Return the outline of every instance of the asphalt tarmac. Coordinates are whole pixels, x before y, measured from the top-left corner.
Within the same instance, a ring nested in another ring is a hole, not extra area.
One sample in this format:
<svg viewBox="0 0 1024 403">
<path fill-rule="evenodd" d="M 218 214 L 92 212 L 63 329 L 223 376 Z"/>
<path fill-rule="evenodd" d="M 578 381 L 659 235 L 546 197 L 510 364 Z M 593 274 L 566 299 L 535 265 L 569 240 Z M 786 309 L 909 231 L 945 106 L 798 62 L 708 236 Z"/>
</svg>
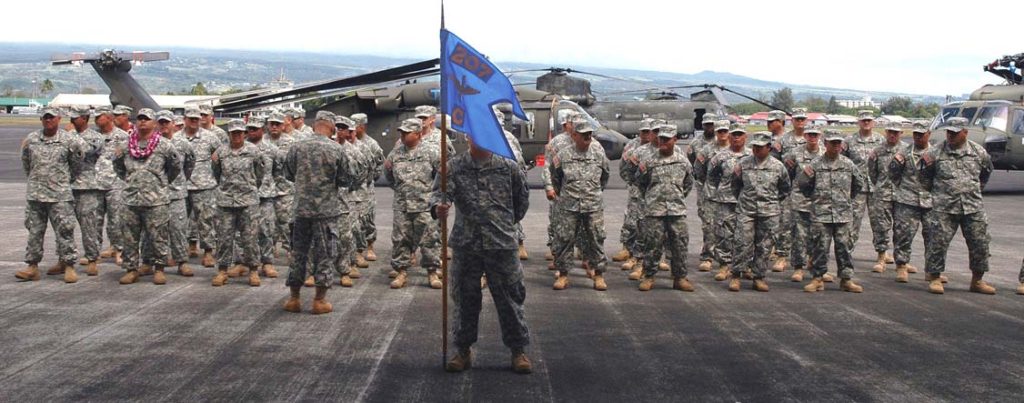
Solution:
<svg viewBox="0 0 1024 403">
<path fill-rule="evenodd" d="M 642 294 L 616 265 L 608 266 L 609 291 L 594 291 L 582 270 L 574 270 L 570 289 L 555 292 L 543 257 L 548 206 L 540 190 L 532 190 L 531 207 L 525 222 L 530 260 L 523 262 L 527 289 L 526 314 L 533 342 L 527 351 L 535 367 L 532 375 L 515 375 L 509 369 L 509 352 L 501 343 L 494 306 L 486 296 L 473 370 L 460 374 L 445 373 L 441 364 L 441 292 L 428 287 L 424 271 L 415 270 L 406 289 L 388 289 L 391 223 L 391 190 L 377 189 L 378 259 L 351 288 L 334 287 L 328 296 L 336 311 L 319 317 L 308 314 L 312 290 L 303 291 L 305 314 L 291 314 L 280 309 L 287 295 L 284 278 L 268 279 L 256 289 L 237 279 L 220 289 L 209 286 L 214 270 L 198 266 L 193 279 L 170 274 L 168 285 L 117 285 L 121 270 L 107 260 L 96 278 L 81 274 L 78 284 L 65 284 L 56 275 L 31 283 L 17 283 L 12 273 L 21 268 L 27 232 L 23 227 L 24 190 L 16 145 L 31 128 L 0 127 L 0 278 L 0 401 L 194 401 L 198 400 L 277 401 L 879 401 L 1020 401 L 1024 385 L 1024 297 L 1013 294 L 1022 258 L 1024 174 L 996 172 L 985 198 L 992 239 L 992 272 L 985 278 L 999 290 L 995 297 L 968 293 L 967 252 L 959 234 L 949 250 L 947 293 L 940 296 L 927 293 L 922 271 L 907 284 L 895 283 L 892 267 L 884 274 L 870 273 L 874 255 L 866 222 L 854 255 L 863 294 L 844 293 L 831 283 L 823 293 L 807 294 L 787 279 L 791 272 L 769 274 L 770 293 L 758 293 L 748 288 L 732 294 L 708 273 L 695 272 L 700 238 L 698 218 L 691 213 L 688 264 L 697 291 L 688 294 L 670 289 L 670 275 L 660 272 L 655 289 Z M 606 196 L 606 253 L 616 253 L 627 191 L 615 174 Z M 921 236 L 915 242 L 912 264 L 923 267 Z M 54 262 L 52 235 L 47 237 L 44 269 Z M 279 259 L 278 266 L 286 273 L 287 260 Z"/>
</svg>

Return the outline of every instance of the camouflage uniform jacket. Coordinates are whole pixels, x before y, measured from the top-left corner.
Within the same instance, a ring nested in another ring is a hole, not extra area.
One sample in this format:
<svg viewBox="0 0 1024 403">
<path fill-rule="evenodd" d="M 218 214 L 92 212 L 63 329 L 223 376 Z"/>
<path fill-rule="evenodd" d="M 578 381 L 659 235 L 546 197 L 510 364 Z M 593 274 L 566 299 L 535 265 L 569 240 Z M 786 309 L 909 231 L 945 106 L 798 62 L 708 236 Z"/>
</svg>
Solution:
<svg viewBox="0 0 1024 403">
<path fill-rule="evenodd" d="M 131 156 L 126 147 L 120 151 L 120 156 L 114 160 L 114 169 L 127 184 L 122 194 L 123 204 L 130 206 L 150 207 L 170 204 L 168 186 L 180 175 L 181 167 L 177 151 L 168 139 L 161 139 L 160 142 L 148 157 L 137 159 Z M 145 148 L 149 142 L 140 141 L 138 147 Z"/>
<path fill-rule="evenodd" d="M 346 157 L 351 163 L 350 165 L 353 170 L 351 174 L 354 182 L 354 187 L 339 189 L 340 195 L 343 202 L 343 212 L 350 212 L 350 202 L 367 201 L 368 197 L 361 199 L 359 193 L 366 182 L 369 175 L 369 166 L 368 159 L 354 143 L 346 142 L 340 144 Z"/>
<path fill-rule="evenodd" d="M 124 181 L 115 173 L 113 166 L 113 161 L 116 157 L 118 148 L 127 149 L 128 134 L 115 126 L 109 134 L 100 134 L 105 137 L 101 157 L 96 161 L 97 179 L 102 189 L 123 189 L 126 185 Z"/>
<path fill-rule="evenodd" d="M 549 167 L 555 157 L 560 149 L 566 147 L 571 147 L 573 143 L 569 133 L 563 132 L 552 138 L 545 147 L 545 160 Z M 546 191 L 553 191 L 552 179 L 550 173 L 550 169 L 542 169 L 542 181 Z"/>
<path fill-rule="evenodd" d="M 715 135 L 713 133 L 709 138 L 702 135 L 695 137 L 686 147 L 686 156 L 691 164 L 695 164 L 697 159 L 698 154 L 706 145 L 716 143 Z"/>
<path fill-rule="evenodd" d="M 667 216 L 686 216 L 687 212 L 684 200 L 693 187 L 692 167 L 687 157 L 679 148 L 672 155 L 667 157 L 657 153 L 652 157 L 645 160 L 640 164 L 635 182 L 643 201 L 643 211 L 646 216 L 660 217 Z"/>
<path fill-rule="evenodd" d="M 784 164 L 770 155 L 762 161 L 758 161 L 755 156 L 749 155 L 739 160 L 736 170 L 738 174 L 732 183 L 734 193 L 738 199 L 737 212 L 748 216 L 765 217 L 775 216 L 782 213 L 781 202 L 789 195 L 791 188 L 791 182 Z"/>
<path fill-rule="evenodd" d="M 257 146 L 245 141 L 239 149 L 232 149 L 229 144 L 221 146 L 215 153 L 212 162 L 212 169 L 214 177 L 218 181 L 217 203 L 218 207 L 242 207 L 255 205 L 259 204 L 259 189 L 264 180 L 266 171 L 263 154 Z"/>
<path fill-rule="evenodd" d="M 919 150 L 912 144 L 904 144 L 899 146 L 896 154 L 901 156 L 903 163 L 894 158 L 890 163 L 890 173 L 895 185 L 895 201 L 906 205 L 927 208 L 932 208 L 932 199 L 930 191 L 925 189 L 918 177 L 917 169 L 922 156 L 932 148 L 930 144 L 925 149 Z"/>
<path fill-rule="evenodd" d="M 729 145 L 719 146 L 716 142 L 704 144 L 702 148 L 697 151 L 693 165 L 693 174 L 695 179 L 698 183 L 703 185 L 703 189 L 705 197 L 714 192 L 715 188 L 707 183 L 708 169 L 712 158 L 720 152 L 729 150 Z"/>
<path fill-rule="evenodd" d="M 26 197 L 28 201 L 47 202 L 61 202 L 73 200 L 71 184 L 80 173 L 83 155 L 79 142 L 75 141 L 75 135 L 58 128 L 56 135 L 46 137 L 41 130 L 30 133 L 23 142 L 21 157 L 24 171 L 27 177 L 27 186 Z"/>
<path fill-rule="evenodd" d="M 793 149 L 783 157 L 783 162 L 787 169 L 791 181 L 793 181 L 802 170 L 812 162 L 824 154 L 824 149 L 820 146 L 815 153 L 808 151 L 805 142 L 804 146 Z M 794 209 L 801 212 L 811 212 L 811 201 L 805 194 L 799 191 L 793 191 L 789 196 Z"/>
<path fill-rule="evenodd" d="M 424 136 L 421 142 L 422 145 L 428 145 L 436 150 L 439 156 L 440 154 L 441 132 L 438 128 L 432 127 L 430 133 Z M 450 136 L 446 143 L 446 147 L 448 150 L 448 156 L 451 157 L 455 155 L 455 149 Z"/>
<path fill-rule="evenodd" d="M 216 187 L 217 183 L 213 176 L 211 160 L 211 155 L 222 145 L 214 133 L 201 129 L 193 137 L 186 134 L 184 130 L 180 132 L 191 145 L 195 154 L 195 168 L 187 186 L 187 190 L 208 190 Z"/>
<path fill-rule="evenodd" d="M 994 168 L 990 156 L 981 145 L 969 140 L 958 150 L 951 149 L 945 141 L 929 150 L 926 154 L 931 162 L 927 163 L 923 157 L 919 164 L 919 177 L 925 188 L 931 191 L 933 207 L 935 211 L 951 214 L 972 214 L 983 210 L 982 192 Z"/>
<path fill-rule="evenodd" d="M 169 143 L 174 146 L 181 164 L 181 173 L 171 183 L 168 188 L 170 200 L 178 200 L 185 199 L 188 195 L 187 185 L 195 166 L 195 154 L 191 144 L 179 130 L 172 138 Z M 169 141 L 165 139 L 162 141 Z"/>
<path fill-rule="evenodd" d="M 449 244 L 456 248 L 468 248 L 472 250 L 515 250 L 518 246 L 516 224 L 524 218 L 529 206 L 529 194 L 524 173 L 515 162 L 496 155 L 482 161 L 474 161 L 468 153 L 462 153 L 449 161 L 447 191 L 444 198 L 454 205 L 456 213 Z M 440 189 L 440 175 L 434 182 L 430 203 L 431 210 L 443 201 Z"/>
<path fill-rule="evenodd" d="M 223 145 L 227 145 L 230 141 L 228 133 L 218 126 L 212 124 L 209 128 L 205 128 L 201 127 L 201 130 L 204 130 L 210 133 L 220 142 L 217 146 Z"/>
<path fill-rule="evenodd" d="M 895 188 L 894 179 L 890 172 L 889 167 L 895 153 L 906 144 L 898 141 L 896 145 L 889 146 L 887 142 L 876 148 L 869 154 L 868 167 L 868 177 L 874 188 L 873 199 L 884 201 L 894 201 L 894 194 Z"/>
<path fill-rule="evenodd" d="M 594 147 L 595 142 L 591 142 L 591 146 L 584 152 L 578 152 L 574 145 L 560 149 L 549 167 L 553 187 L 559 198 L 558 205 L 561 209 L 576 212 L 585 213 L 599 211 L 603 208 L 602 194 L 610 176 L 609 163 L 601 146 Z"/>
<path fill-rule="evenodd" d="M 275 184 L 277 188 L 277 196 L 286 196 L 292 194 L 293 190 L 293 184 L 283 177 L 283 169 L 284 161 L 290 147 L 296 140 L 290 134 L 281 134 L 279 138 L 275 140 L 270 136 L 265 136 L 263 141 L 276 146 L 278 149 L 281 157 L 282 175 L 275 178 Z"/>
<path fill-rule="evenodd" d="M 873 150 L 886 142 L 884 136 L 873 132 L 868 137 L 861 136 L 859 132 L 853 134 L 846 138 L 843 144 L 843 150 L 842 154 L 850 159 L 859 168 L 861 176 L 868 180 L 867 185 L 862 191 L 865 193 L 874 193 L 874 187 L 868 176 L 868 164 L 870 155 Z"/>
<path fill-rule="evenodd" d="M 339 194 L 338 188 L 348 188 L 358 185 L 352 176 L 353 169 L 350 162 L 339 144 L 323 136 L 317 135 L 306 140 L 297 141 L 291 145 L 287 154 L 284 173 L 286 179 L 293 182 L 295 190 L 293 204 L 294 216 L 300 218 L 323 218 L 336 217 L 342 213 L 342 204 Z"/>
<path fill-rule="evenodd" d="M 263 178 L 259 185 L 258 194 L 259 198 L 274 198 L 279 196 L 278 188 L 277 182 L 284 181 L 283 174 L 284 155 L 279 148 L 267 141 L 267 136 L 258 143 L 254 144 L 260 154 L 264 171 Z"/>
<path fill-rule="evenodd" d="M 406 212 L 411 213 L 429 211 L 430 191 L 439 169 L 440 159 L 439 148 L 426 146 L 422 143 L 410 150 L 403 143 L 393 149 L 387 158 L 385 174 L 395 192 L 393 198 L 393 209 L 397 212 Z"/>
<path fill-rule="evenodd" d="M 99 162 L 103 157 L 103 148 L 106 138 L 94 130 L 90 128 L 80 133 L 72 132 L 68 132 L 78 140 L 82 153 L 82 159 L 81 172 L 71 184 L 72 190 L 108 190 L 109 187 L 103 187 L 99 179 L 97 166 Z"/>
<path fill-rule="evenodd" d="M 639 148 L 643 146 L 640 141 L 639 137 L 630 140 L 625 146 L 619 166 L 619 175 L 628 184 L 628 194 L 630 200 L 639 200 L 642 196 L 636 184 L 636 174 L 640 159 L 640 152 Z M 636 156 L 636 163 L 633 162 L 633 156 Z"/>
<path fill-rule="evenodd" d="M 527 167 L 524 159 L 521 145 L 517 138 L 510 132 L 506 130 L 503 130 L 506 139 L 513 153 L 515 160 L 520 168 L 525 171 Z"/>
<path fill-rule="evenodd" d="M 305 139 L 312 138 L 316 136 L 313 130 L 310 126 L 304 124 L 303 126 L 298 129 L 292 131 L 296 136 L 296 140 L 300 140 Z"/>
<path fill-rule="evenodd" d="M 773 145 L 773 153 L 783 157 L 792 151 L 799 148 L 805 148 L 806 140 L 802 135 L 798 135 L 793 131 L 786 131 Z"/>
<path fill-rule="evenodd" d="M 720 151 L 711 158 L 708 164 L 705 196 L 710 200 L 720 203 L 736 204 L 738 201 L 733 189 L 733 181 L 736 179 L 737 169 L 740 159 L 751 154 L 750 150 L 744 147 L 740 152 L 733 152 L 730 147 Z"/>
<path fill-rule="evenodd" d="M 824 156 L 816 159 L 808 165 L 814 171 L 810 177 L 802 169 L 797 176 L 797 184 L 800 189 L 811 201 L 812 221 L 820 223 L 847 223 L 853 221 L 853 199 L 867 186 L 866 181 L 858 167 L 848 158 L 840 154 L 834 160 Z"/>
<path fill-rule="evenodd" d="M 383 172 L 383 162 L 384 158 L 383 153 L 377 142 L 368 136 L 364 136 L 364 138 L 355 140 L 354 145 L 360 156 L 363 165 L 365 181 L 364 179 L 359 187 L 353 191 L 351 196 L 353 200 L 366 202 L 371 200 L 371 193 L 375 182 Z"/>
</svg>

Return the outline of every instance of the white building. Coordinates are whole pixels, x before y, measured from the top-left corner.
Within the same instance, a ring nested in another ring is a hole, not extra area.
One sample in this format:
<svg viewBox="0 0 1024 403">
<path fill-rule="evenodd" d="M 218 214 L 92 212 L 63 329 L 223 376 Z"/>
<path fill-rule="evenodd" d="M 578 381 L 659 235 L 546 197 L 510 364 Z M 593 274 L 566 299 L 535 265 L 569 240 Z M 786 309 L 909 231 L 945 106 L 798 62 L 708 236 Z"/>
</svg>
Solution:
<svg viewBox="0 0 1024 403">
<path fill-rule="evenodd" d="M 865 108 L 863 107 L 880 108 L 882 103 L 873 101 L 871 97 L 864 97 L 859 100 L 847 100 L 841 99 L 836 102 L 841 106 L 847 108 Z"/>
</svg>

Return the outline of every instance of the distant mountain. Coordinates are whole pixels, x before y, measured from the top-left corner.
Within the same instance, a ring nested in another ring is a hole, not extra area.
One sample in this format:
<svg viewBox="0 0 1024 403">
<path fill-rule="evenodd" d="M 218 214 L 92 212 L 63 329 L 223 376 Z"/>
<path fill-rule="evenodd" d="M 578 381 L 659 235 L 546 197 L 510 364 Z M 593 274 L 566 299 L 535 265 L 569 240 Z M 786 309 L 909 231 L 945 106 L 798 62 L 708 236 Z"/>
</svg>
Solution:
<svg viewBox="0 0 1024 403">
<path fill-rule="evenodd" d="M 179 48 L 147 49 L 171 51 L 171 60 L 149 63 L 134 68 L 132 73 L 148 91 L 155 94 L 186 93 L 199 81 L 210 91 L 246 90 L 258 86 L 264 86 L 283 75 L 289 81 L 300 83 L 354 75 L 413 62 L 419 60 L 365 55 L 347 55 L 318 53 L 249 51 L 213 49 Z M 614 79 L 580 75 L 592 81 L 592 87 L 599 95 L 646 89 L 712 83 L 722 85 L 755 98 L 769 98 L 772 92 L 784 87 L 791 88 L 796 98 L 835 96 L 839 99 L 858 99 L 869 96 L 880 102 L 893 96 L 907 96 L 917 101 L 942 103 L 944 98 L 935 96 L 812 86 L 761 80 L 727 72 L 704 71 L 694 74 L 573 66 L 559 66 L 620 78 Z M 27 94 L 33 90 L 33 81 L 51 80 L 55 85 L 55 93 L 78 92 L 108 93 L 108 89 L 90 67 L 50 66 L 48 62 L 52 54 L 78 51 L 95 52 L 101 49 L 94 45 L 0 43 L 0 92 L 22 91 Z M 552 66 L 534 63 L 496 62 L 504 70 L 542 69 Z M 545 72 L 513 74 L 512 80 L 516 82 L 530 82 Z M 742 98 L 729 95 L 731 102 L 745 102 Z M 617 95 L 621 98 L 643 95 L 643 93 Z M 116 49 L 132 50 L 136 47 L 111 46 Z M 684 88 L 679 93 L 688 93 Z"/>
</svg>

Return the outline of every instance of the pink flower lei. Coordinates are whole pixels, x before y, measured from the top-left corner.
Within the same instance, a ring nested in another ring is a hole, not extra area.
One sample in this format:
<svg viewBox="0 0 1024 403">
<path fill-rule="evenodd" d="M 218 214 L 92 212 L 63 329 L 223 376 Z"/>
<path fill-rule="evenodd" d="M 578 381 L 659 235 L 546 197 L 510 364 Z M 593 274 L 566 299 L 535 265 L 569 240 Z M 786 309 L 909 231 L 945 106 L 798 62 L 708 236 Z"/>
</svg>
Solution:
<svg viewBox="0 0 1024 403">
<path fill-rule="evenodd" d="M 142 150 L 139 149 L 138 140 L 139 142 L 139 132 L 137 128 L 134 128 L 130 134 L 128 144 L 129 151 L 131 156 L 136 159 L 141 159 L 146 158 L 151 155 L 159 143 L 162 136 L 160 132 L 154 131 L 151 135 L 146 148 Z"/>
</svg>

